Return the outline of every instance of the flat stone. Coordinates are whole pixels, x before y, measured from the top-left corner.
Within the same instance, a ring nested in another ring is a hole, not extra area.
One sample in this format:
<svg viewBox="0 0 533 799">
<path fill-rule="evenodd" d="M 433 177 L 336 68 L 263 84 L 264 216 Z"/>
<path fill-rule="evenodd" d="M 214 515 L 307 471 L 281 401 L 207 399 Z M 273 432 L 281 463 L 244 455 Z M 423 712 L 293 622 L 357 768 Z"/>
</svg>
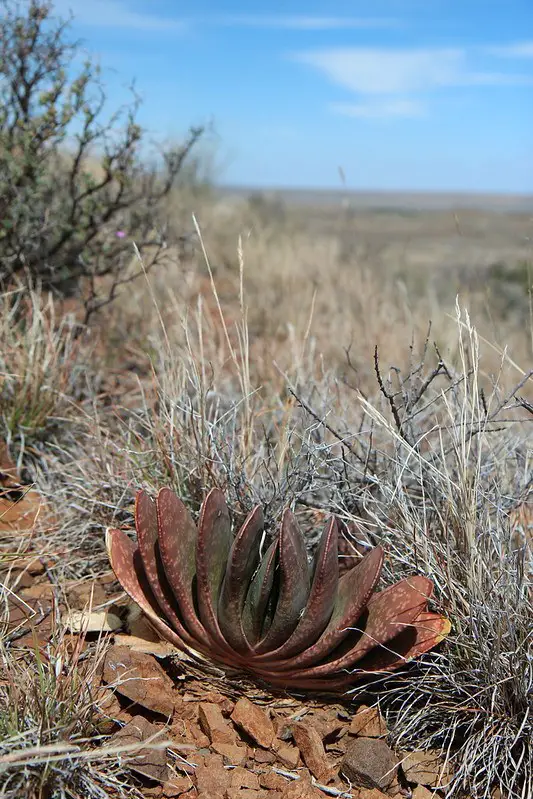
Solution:
<svg viewBox="0 0 533 799">
<path fill-rule="evenodd" d="M 322 741 L 321 734 L 310 724 L 306 724 L 301 721 L 292 725 L 293 738 L 301 754 L 303 760 L 308 769 L 319 782 L 326 783 L 333 778 L 335 773 L 327 758 Z"/>
<path fill-rule="evenodd" d="M 229 787 L 236 788 L 245 788 L 255 790 L 260 790 L 260 784 L 258 775 L 247 769 L 238 767 L 230 771 L 231 782 Z"/>
<path fill-rule="evenodd" d="M 166 752 L 164 748 L 156 749 L 149 746 L 145 748 L 139 747 L 139 752 L 134 752 L 134 757 L 128 757 L 127 766 L 133 771 L 152 780 L 163 783 L 167 781 L 169 776 L 166 758 Z M 163 734 L 161 729 L 147 720 L 143 716 L 137 715 L 112 737 L 113 745 L 120 746 L 135 744 L 139 744 L 150 738 L 155 743 L 154 736 Z"/>
<path fill-rule="evenodd" d="M 438 788 L 446 785 L 450 780 L 450 776 L 449 772 L 441 758 L 439 752 L 428 750 L 429 751 L 412 752 L 407 754 L 402 761 L 402 768 L 408 782 L 422 785 L 434 788 Z"/>
<path fill-rule="evenodd" d="M 196 787 L 200 796 L 204 794 L 219 797 L 223 796 L 226 789 L 230 787 L 230 771 L 224 768 L 222 756 L 216 755 L 208 755 L 205 759 L 203 763 L 199 763 L 196 769 Z"/>
<path fill-rule="evenodd" d="M 288 782 L 280 795 L 281 799 L 324 799 L 324 794 L 317 788 L 311 785 L 309 781 L 301 779 Z"/>
<path fill-rule="evenodd" d="M 346 754 L 341 763 L 341 773 L 354 785 L 367 788 L 377 788 L 385 792 L 393 782 L 399 765 L 399 761 L 395 754 L 382 739 L 370 738 L 357 738 L 349 744 Z"/>
<path fill-rule="evenodd" d="M 358 710 L 352 720 L 349 730 L 349 734 L 364 737 L 375 737 L 377 738 L 386 736 L 388 731 L 384 720 L 380 713 L 378 708 L 374 707 L 370 707 L 363 705 Z"/>
<path fill-rule="evenodd" d="M 246 747 L 235 744 L 229 744 L 216 742 L 212 744 L 212 750 L 222 756 L 225 765 L 241 766 L 247 761 L 247 751 Z"/>
<path fill-rule="evenodd" d="M 430 791 L 424 786 L 418 785 L 413 790 L 411 799 L 435 799 L 435 795 L 434 792 Z"/>
<path fill-rule="evenodd" d="M 169 799 L 174 799 L 174 797 L 180 797 L 189 791 L 193 786 L 190 777 L 180 775 L 176 775 L 163 785 L 163 795 Z"/>
<path fill-rule="evenodd" d="M 268 715 L 260 708 L 252 703 L 246 697 L 241 697 L 236 703 L 231 716 L 233 722 L 247 734 L 260 746 L 267 749 L 271 746 L 274 735 L 274 727 Z"/>
<path fill-rule="evenodd" d="M 237 738 L 235 732 L 224 718 L 218 704 L 202 702 L 199 706 L 198 715 L 198 719 L 201 730 L 208 738 L 211 743 L 224 744 L 236 744 Z"/>
<path fill-rule="evenodd" d="M 69 607 L 76 609 L 83 610 L 89 606 L 93 608 L 106 602 L 107 596 L 103 586 L 97 582 L 84 581 L 86 582 L 76 583 L 69 587 L 67 591 L 67 596 Z"/>
<path fill-rule="evenodd" d="M 259 748 L 254 751 L 253 755 L 254 759 L 257 763 L 266 764 L 272 764 L 276 762 L 277 757 L 273 752 L 268 750 L 264 750 Z"/>
<path fill-rule="evenodd" d="M 283 744 L 277 751 L 277 759 L 289 769 L 294 769 L 297 767 L 300 757 L 300 753 L 297 747 L 286 744 Z"/>
<path fill-rule="evenodd" d="M 173 682 L 152 655 L 133 651 L 126 647 L 118 646 L 112 646 L 108 651 L 104 662 L 103 679 L 124 697 L 152 711 L 168 717 L 172 716 L 177 693 Z"/>
<path fill-rule="evenodd" d="M 283 791 L 287 783 L 287 779 L 281 775 L 274 772 L 273 770 L 259 776 L 259 782 L 261 787 L 270 791 Z"/>
</svg>

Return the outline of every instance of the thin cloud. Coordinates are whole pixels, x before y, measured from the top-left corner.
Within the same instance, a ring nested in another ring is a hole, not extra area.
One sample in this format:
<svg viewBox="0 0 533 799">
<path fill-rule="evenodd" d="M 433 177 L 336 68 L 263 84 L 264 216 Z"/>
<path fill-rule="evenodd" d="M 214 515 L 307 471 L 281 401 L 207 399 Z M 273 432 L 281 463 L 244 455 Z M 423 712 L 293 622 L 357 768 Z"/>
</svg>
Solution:
<svg viewBox="0 0 533 799">
<path fill-rule="evenodd" d="M 527 58 L 533 58 L 533 41 L 524 41 L 522 42 L 517 42 L 508 45 L 491 47 L 487 48 L 487 52 L 491 55 L 504 58 Z"/>
<path fill-rule="evenodd" d="M 211 22 L 222 25 L 293 30 L 308 31 L 321 31 L 345 29 L 360 29 L 397 27 L 398 23 L 395 19 L 381 18 L 353 18 L 295 15 L 291 16 L 285 15 L 273 15 L 269 16 L 259 15 L 232 15 L 212 19 Z"/>
<path fill-rule="evenodd" d="M 292 56 L 294 60 L 315 68 L 324 74 L 332 81 L 358 94 L 381 94 L 392 95 L 431 90 L 436 88 L 474 85 L 524 85 L 531 82 L 531 76 L 502 73 L 472 71 L 468 65 L 467 52 L 463 49 L 455 48 L 399 50 L 379 48 L 330 48 L 297 53 Z"/>
<path fill-rule="evenodd" d="M 425 109 L 422 103 L 417 100 L 409 99 L 390 99 L 359 103 L 334 103 L 330 105 L 330 109 L 334 112 L 342 115 L 355 118 L 377 120 L 381 119 L 418 118 L 425 116 Z"/>
<path fill-rule="evenodd" d="M 181 32 L 186 28 L 186 24 L 183 20 L 158 16 L 151 14 L 145 14 L 130 10 L 127 3 L 123 0 L 54 0 L 54 12 L 62 16 L 66 16 L 72 13 L 74 20 L 85 25 L 94 27 L 132 29 L 155 32 Z"/>
</svg>

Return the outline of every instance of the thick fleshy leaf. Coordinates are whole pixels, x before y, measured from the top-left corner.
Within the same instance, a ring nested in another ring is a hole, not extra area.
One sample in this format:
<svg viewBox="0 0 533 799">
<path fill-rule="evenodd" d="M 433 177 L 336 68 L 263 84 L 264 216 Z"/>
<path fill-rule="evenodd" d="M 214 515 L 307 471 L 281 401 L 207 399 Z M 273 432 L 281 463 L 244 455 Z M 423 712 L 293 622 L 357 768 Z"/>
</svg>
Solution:
<svg viewBox="0 0 533 799">
<path fill-rule="evenodd" d="M 427 601 L 431 594 L 433 585 L 428 578 L 421 576 L 413 576 L 393 585 L 376 595 L 369 601 L 366 612 L 354 626 L 352 633 L 356 639 L 356 643 L 352 645 L 352 635 L 347 640 L 347 646 L 339 657 L 333 652 L 333 657 L 326 662 L 300 672 L 303 678 L 313 678 L 331 674 L 355 665 L 371 650 L 385 646 L 409 625 L 413 624 L 422 611 L 426 609 Z"/>
<path fill-rule="evenodd" d="M 354 567 L 339 580 L 337 595 L 332 615 L 326 628 L 316 643 L 305 651 L 289 659 L 268 663 L 278 670 L 292 670 L 310 666 L 318 662 L 331 653 L 349 634 L 352 627 L 364 611 L 380 575 L 383 561 L 383 551 L 381 547 L 375 547 Z"/>
<path fill-rule="evenodd" d="M 451 627 L 450 621 L 442 615 L 424 610 L 419 614 L 414 623 L 404 629 L 388 643 L 386 648 L 376 648 L 372 650 L 356 664 L 358 670 L 364 672 L 391 671 L 437 646 L 449 634 Z"/>
<path fill-rule="evenodd" d="M 409 652 L 408 657 L 413 658 L 428 651 L 439 644 L 448 636 L 451 631 L 451 621 L 446 617 L 440 614 L 428 611 L 424 611 L 418 617 L 416 621 L 417 638 L 414 646 Z"/>
<path fill-rule="evenodd" d="M 166 618 L 176 631 L 180 637 L 190 645 L 194 645 L 194 640 L 182 623 L 177 611 L 176 599 L 169 585 L 163 566 L 159 549 L 158 534 L 158 522 L 156 504 L 145 491 L 139 491 L 136 496 L 135 505 L 135 523 L 139 550 L 145 573 L 153 594 Z"/>
<path fill-rule="evenodd" d="M 182 651 L 200 659 L 205 659 L 202 655 L 200 650 L 194 650 L 185 643 L 176 632 L 167 625 L 160 617 L 156 600 L 153 596 L 142 566 L 140 555 L 136 546 L 125 533 L 117 529 L 108 529 L 106 533 L 106 544 L 111 566 L 118 580 L 125 591 L 144 613 L 152 625 L 161 635 L 165 639 Z"/>
<path fill-rule="evenodd" d="M 415 623 L 407 627 L 388 644 L 386 648 L 375 648 L 355 664 L 353 669 L 348 673 L 337 672 L 336 674 L 319 677 L 306 677 L 300 672 L 295 672 L 291 675 L 282 673 L 262 674 L 262 678 L 271 685 L 284 689 L 294 688 L 317 691 L 324 693 L 335 692 L 345 689 L 380 672 L 389 672 L 400 667 L 405 663 L 425 653 L 440 643 L 449 633 L 451 625 L 447 618 L 436 613 L 423 611 L 417 618 Z"/>
<path fill-rule="evenodd" d="M 206 632 L 197 616 L 193 591 L 196 568 L 196 553 L 197 531 L 196 526 L 188 510 L 180 499 L 169 488 L 162 488 L 158 494 L 156 502 L 159 545 L 162 562 L 168 582 L 175 596 L 184 624 L 192 636 L 207 646 L 210 642 Z"/>
<path fill-rule="evenodd" d="M 222 583 L 226 569 L 228 557 L 232 542 L 230 518 L 228 509 L 222 492 L 215 488 L 210 491 L 203 503 L 200 515 L 196 553 L 197 594 L 200 619 L 211 638 L 220 645 L 227 646 L 219 627 L 217 617 L 218 604 Z"/>
<path fill-rule="evenodd" d="M 338 539 L 338 526 L 335 518 L 332 518 L 324 529 L 319 546 L 317 550 L 313 580 L 308 600 L 302 616 L 296 628 L 287 641 L 278 648 L 257 657 L 257 661 L 262 663 L 270 659 L 277 660 L 290 657 L 314 644 L 323 632 L 331 617 L 336 598 L 339 580 L 338 575 L 339 570 L 337 545 Z"/>
<path fill-rule="evenodd" d="M 448 633 L 451 625 L 443 616 L 426 611 L 432 587 L 431 581 L 415 575 L 371 597 L 381 571 L 383 551 L 378 547 L 364 555 L 349 572 L 339 577 L 338 521 L 332 519 L 323 532 L 317 552 L 311 587 L 305 543 L 291 511 L 284 512 L 280 533 L 259 563 L 259 545 L 263 522 L 261 508 L 254 509 L 232 542 L 229 512 L 220 491 L 212 490 L 202 506 L 198 530 L 182 502 L 168 489 L 161 490 L 154 505 L 145 492 L 138 492 L 135 511 L 138 547 L 119 530 L 108 530 L 107 541 L 111 563 L 120 582 L 159 633 L 183 652 L 228 666 L 246 669 L 277 688 L 313 690 L 331 694 L 378 673 L 388 672 L 437 645 Z"/>
<path fill-rule="evenodd" d="M 450 631 L 451 625 L 448 619 L 440 614 L 424 611 L 418 617 L 414 624 L 406 628 L 388 644 L 386 648 L 374 649 L 355 664 L 354 668 L 347 673 L 338 673 L 317 678 L 305 678 L 298 672 L 290 676 L 281 673 L 262 676 L 270 685 L 284 689 L 298 688 L 296 689 L 319 691 L 324 694 L 338 692 L 374 676 L 380 672 L 389 673 L 430 650 L 444 640 Z"/>
<path fill-rule="evenodd" d="M 221 631 L 226 641 L 239 652 L 250 652 L 250 646 L 246 638 L 243 627 L 242 616 L 245 601 L 252 576 L 258 564 L 261 533 L 264 525 L 263 511 L 258 505 L 248 516 L 233 542 L 228 561 L 218 605 L 218 620 Z"/>
<path fill-rule="evenodd" d="M 243 631 L 248 642 L 252 645 L 256 643 L 261 634 L 266 611 L 273 588 L 276 569 L 278 546 L 279 542 L 277 538 L 269 546 L 260 562 L 259 566 L 250 583 L 242 614 Z"/>
<path fill-rule="evenodd" d="M 269 651 L 276 648 L 286 641 L 295 629 L 305 608 L 309 595 L 309 586 L 310 582 L 306 546 L 300 529 L 294 516 L 290 510 L 286 509 L 283 514 L 279 542 L 279 556 L 280 582 L 279 595 L 272 623 L 268 631 L 255 647 L 257 654 Z"/>
</svg>

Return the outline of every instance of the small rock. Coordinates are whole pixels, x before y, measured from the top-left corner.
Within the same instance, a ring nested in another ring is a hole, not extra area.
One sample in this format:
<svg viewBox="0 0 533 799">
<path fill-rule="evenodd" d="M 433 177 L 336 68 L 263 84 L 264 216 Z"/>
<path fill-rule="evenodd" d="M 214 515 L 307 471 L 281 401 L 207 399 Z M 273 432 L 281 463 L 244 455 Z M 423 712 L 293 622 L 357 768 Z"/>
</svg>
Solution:
<svg viewBox="0 0 533 799">
<path fill-rule="evenodd" d="M 69 606 L 74 609 L 83 610 L 89 606 L 93 608 L 106 602 L 107 596 L 103 586 L 97 582 L 92 582 L 87 581 L 70 585 L 67 591 L 67 597 Z"/>
<path fill-rule="evenodd" d="M 423 752 L 412 752 L 407 754 L 402 761 L 402 768 L 406 777 L 408 782 L 423 785 L 434 788 L 445 786 L 450 780 L 450 775 L 438 752 L 430 750 Z"/>
<path fill-rule="evenodd" d="M 230 784 L 232 788 L 246 788 L 254 790 L 259 790 L 260 786 L 258 775 L 246 769 L 239 767 L 237 767 L 230 772 L 231 778 L 231 782 Z"/>
<path fill-rule="evenodd" d="M 270 748 L 274 734 L 274 729 L 271 721 L 264 711 L 244 697 L 241 697 L 235 705 L 231 717 L 235 724 L 245 731 L 258 745 L 266 749 Z"/>
<path fill-rule="evenodd" d="M 211 755 L 206 757 L 204 763 L 200 763 L 196 770 L 196 783 L 199 796 L 203 794 L 210 795 L 214 798 L 223 796 L 226 789 L 230 787 L 230 771 L 224 768 L 222 757 L 218 755 Z"/>
<path fill-rule="evenodd" d="M 30 585 L 32 586 L 25 588 L 23 595 L 24 599 L 35 599 L 52 598 L 57 591 L 57 586 L 48 582 Z"/>
<path fill-rule="evenodd" d="M 312 786 L 310 782 L 299 779 L 286 784 L 286 785 L 281 794 L 281 799 L 324 799 L 324 794 L 319 789 Z"/>
<path fill-rule="evenodd" d="M 152 780 L 165 783 L 168 779 L 168 769 L 166 761 L 166 749 L 157 749 L 148 747 L 144 748 L 140 747 L 134 757 L 128 757 L 128 767 L 133 771 Z M 151 723 L 142 716 L 139 715 L 135 717 L 112 737 L 114 745 L 119 746 L 141 743 L 147 739 L 161 732 L 160 728 Z"/>
<path fill-rule="evenodd" d="M 341 772 L 352 784 L 363 787 L 385 790 L 393 783 L 398 768 L 399 762 L 395 754 L 382 739 L 368 738 L 356 738 L 349 746 L 341 764 Z"/>
<path fill-rule="evenodd" d="M 349 731 L 351 735 L 370 738 L 376 737 L 377 738 L 387 736 L 387 730 L 385 722 L 378 708 L 362 705 L 358 710 L 352 720 Z"/>
<path fill-rule="evenodd" d="M 186 776 L 176 775 L 163 785 L 163 795 L 169 799 L 174 799 L 174 797 L 180 797 L 193 787 L 191 779 Z"/>
<path fill-rule="evenodd" d="M 287 779 L 281 775 L 274 772 L 273 770 L 267 773 L 260 775 L 259 780 L 260 786 L 266 790 L 275 791 L 283 791 L 287 784 Z"/>
<path fill-rule="evenodd" d="M 118 630 L 122 625 L 122 621 L 118 615 L 113 613 L 106 609 L 102 611 L 74 610 L 68 612 L 63 619 L 64 624 L 71 632 L 76 634 L 97 632 L 99 633 L 112 632 Z"/>
<path fill-rule="evenodd" d="M 299 751 L 297 747 L 286 744 L 284 744 L 277 750 L 277 759 L 289 769 L 295 769 L 298 764 L 300 757 Z"/>
<path fill-rule="evenodd" d="M 201 700 L 204 702 L 216 704 L 218 705 L 223 713 L 227 715 L 231 714 L 234 706 L 234 702 L 224 695 L 216 691 L 208 691 L 202 690 Z"/>
<path fill-rule="evenodd" d="M 212 745 L 213 752 L 214 751 L 222 756 L 225 765 L 242 766 L 247 760 L 247 748 L 236 744 L 219 743 L 215 741 Z"/>
<path fill-rule="evenodd" d="M 435 794 L 422 785 L 417 785 L 413 791 L 411 799 L 435 799 Z"/>
<path fill-rule="evenodd" d="M 276 756 L 273 752 L 266 750 L 260 749 L 256 749 L 253 754 L 254 759 L 257 763 L 266 764 L 272 764 L 276 762 Z"/>
<path fill-rule="evenodd" d="M 103 671 L 103 678 L 106 683 L 111 684 L 117 692 L 134 702 L 152 711 L 168 717 L 172 715 L 176 696 L 176 692 L 172 681 L 153 656 L 138 652 L 132 651 L 126 647 L 112 646 L 108 651 L 105 659 Z"/>
<path fill-rule="evenodd" d="M 334 771 L 328 762 L 320 734 L 313 726 L 301 722 L 297 723 L 292 726 L 293 736 L 305 764 L 315 778 L 321 782 L 326 783 L 334 777 Z"/>
<path fill-rule="evenodd" d="M 201 729 L 208 736 L 210 743 L 225 744 L 236 744 L 236 734 L 224 718 L 219 706 L 213 703 L 206 703 L 202 702 L 199 706 L 198 718 Z"/>
</svg>

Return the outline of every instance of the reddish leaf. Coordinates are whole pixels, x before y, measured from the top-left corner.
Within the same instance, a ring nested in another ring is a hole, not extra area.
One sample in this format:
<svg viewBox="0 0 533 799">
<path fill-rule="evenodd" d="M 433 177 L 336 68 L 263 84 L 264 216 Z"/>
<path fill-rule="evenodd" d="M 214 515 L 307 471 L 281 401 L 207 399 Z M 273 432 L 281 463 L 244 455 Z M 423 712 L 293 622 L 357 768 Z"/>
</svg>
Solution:
<svg viewBox="0 0 533 799">
<path fill-rule="evenodd" d="M 136 496 L 135 507 L 135 523 L 140 554 L 143 564 L 146 577 L 150 585 L 153 594 L 166 618 L 174 628 L 180 637 L 190 645 L 194 647 L 194 640 L 184 627 L 176 611 L 176 604 L 174 596 L 167 580 L 161 559 L 158 541 L 158 522 L 156 504 L 145 491 L 139 491 Z"/>
<path fill-rule="evenodd" d="M 154 628 L 167 640 L 182 651 L 193 654 L 201 660 L 200 648 L 196 651 L 187 646 L 183 639 L 160 618 L 157 603 L 151 592 L 150 587 L 145 577 L 137 547 L 128 537 L 125 533 L 117 529 L 108 529 L 106 535 L 106 543 L 111 564 L 117 578 L 126 592 L 145 614 Z"/>
<path fill-rule="evenodd" d="M 303 614 L 296 628 L 288 640 L 277 649 L 268 652 L 258 657 L 256 661 L 261 662 L 290 657 L 314 644 L 324 630 L 331 617 L 336 598 L 339 580 L 338 575 L 338 554 L 337 550 L 338 528 L 336 521 L 333 517 L 324 529 L 315 560 L 315 570 L 309 598 Z"/>
<path fill-rule="evenodd" d="M 250 652 L 250 646 L 246 638 L 243 627 L 242 618 L 243 609 L 251 578 L 257 566 L 259 557 L 260 535 L 264 524 L 263 511 L 258 505 L 248 516 L 234 540 L 229 557 L 218 605 L 218 621 L 222 632 L 227 642 L 239 652 Z"/>
<path fill-rule="evenodd" d="M 231 529 L 229 512 L 222 493 L 219 489 L 212 489 L 207 496 L 202 506 L 200 517 L 196 550 L 197 593 L 199 613 L 201 621 L 211 638 L 221 646 L 226 648 L 226 643 L 220 630 L 216 615 L 221 587 L 225 572 L 231 544 Z"/>
<path fill-rule="evenodd" d="M 309 666 L 321 660 L 337 647 L 349 634 L 349 628 L 358 620 L 365 608 L 377 582 L 381 571 L 383 559 L 383 550 L 379 546 L 372 550 L 352 569 L 339 580 L 337 597 L 331 618 L 325 630 L 316 643 L 307 650 L 296 656 L 287 660 L 275 664 L 277 668 L 283 670 L 291 670 Z"/>
<path fill-rule="evenodd" d="M 399 634 L 406 626 L 411 625 L 425 608 L 433 587 L 431 581 L 422 576 L 414 576 L 391 586 L 378 594 L 369 601 L 367 611 L 364 615 L 364 623 L 355 625 L 358 633 L 356 644 L 348 647 L 347 651 L 331 660 L 301 672 L 302 678 L 312 678 L 334 673 L 352 666 L 374 648 L 384 646 Z"/>
<path fill-rule="evenodd" d="M 255 652 L 259 654 L 276 648 L 286 641 L 296 627 L 304 609 L 309 595 L 309 570 L 305 543 L 299 527 L 291 511 L 286 509 L 283 515 L 279 543 L 280 588 L 274 618 L 268 631 L 261 641 L 255 646 Z"/>
<path fill-rule="evenodd" d="M 343 676 L 324 677 L 312 679 L 301 677 L 297 675 L 285 682 L 280 680 L 281 675 L 277 675 L 273 680 L 267 680 L 274 686 L 287 688 L 293 685 L 301 689 L 328 691 L 337 691 L 348 687 L 370 675 L 380 671 L 387 672 L 393 671 L 412 659 L 425 653 L 441 642 L 449 633 L 451 626 L 449 620 L 438 614 L 424 611 L 418 617 L 414 624 L 406 628 L 388 644 L 387 648 L 377 648 L 370 651 L 365 657 L 358 661 L 353 671 Z"/>
<path fill-rule="evenodd" d="M 365 672 L 390 671 L 430 650 L 442 641 L 449 634 L 451 627 L 450 621 L 445 617 L 439 614 L 423 610 L 418 616 L 414 624 L 406 628 L 390 641 L 386 648 L 373 649 L 357 664 L 357 668 Z"/>
<path fill-rule="evenodd" d="M 417 617 L 416 624 L 417 638 L 414 648 L 407 654 L 410 659 L 426 652 L 443 641 L 449 634 L 451 630 L 451 623 L 449 619 L 440 614 L 428 611 L 424 611 Z"/>
<path fill-rule="evenodd" d="M 196 569 L 195 557 L 197 537 L 197 529 L 189 512 L 181 500 L 169 488 L 162 488 L 158 494 L 156 502 L 160 553 L 165 573 L 178 604 L 185 625 L 192 636 L 209 647 L 209 639 L 196 614 L 193 593 L 193 585 Z"/>
</svg>

